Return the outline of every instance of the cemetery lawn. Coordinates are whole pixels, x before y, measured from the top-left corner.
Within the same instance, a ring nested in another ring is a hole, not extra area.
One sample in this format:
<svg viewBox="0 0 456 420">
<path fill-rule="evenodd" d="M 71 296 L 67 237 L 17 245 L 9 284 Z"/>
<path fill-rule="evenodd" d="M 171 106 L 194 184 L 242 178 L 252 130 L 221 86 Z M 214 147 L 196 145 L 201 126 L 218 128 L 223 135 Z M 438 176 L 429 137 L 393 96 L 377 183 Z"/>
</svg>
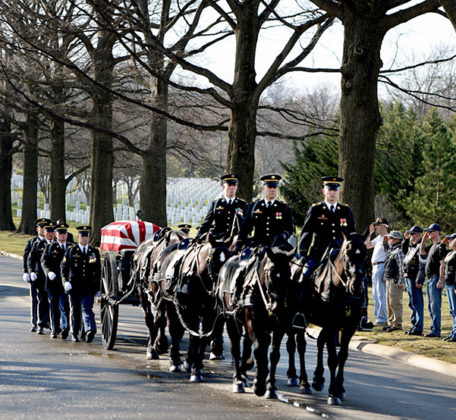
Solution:
<svg viewBox="0 0 456 420">
<path fill-rule="evenodd" d="M 356 335 L 365 337 L 379 344 L 401 348 L 403 350 L 449 362 L 456 363 L 456 343 L 448 343 L 436 338 L 430 338 L 410 336 L 403 333 L 410 328 L 410 310 L 408 306 L 408 295 L 404 290 L 403 297 L 403 330 L 390 333 L 383 332 L 381 327 L 374 327 L 374 331 L 370 332 L 357 332 Z M 26 242 L 31 236 L 7 231 L 0 231 L 0 253 L 4 252 L 17 255 L 22 257 Z M 442 338 L 448 336 L 452 327 L 452 321 L 449 313 L 448 302 L 445 289 L 442 296 Z M 424 289 L 424 303 L 425 307 L 424 314 L 424 333 L 429 332 L 430 326 L 430 319 L 427 309 L 427 301 Z M 369 302 L 368 311 L 370 319 L 374 322 L 373 311 L 373 302 L 370 287 L 369 289 Z M 77 232 L 75 228 L 76 223 L 71 223 L 70 231 L 76 236 Z M 196 229 L 192 228 L 189 236 L 194 237 Z M 19 224 L 19 220 L 14 220 L 17 227 Z M 20 272 L 17 277 L 21 276 Z"/>
</svg>

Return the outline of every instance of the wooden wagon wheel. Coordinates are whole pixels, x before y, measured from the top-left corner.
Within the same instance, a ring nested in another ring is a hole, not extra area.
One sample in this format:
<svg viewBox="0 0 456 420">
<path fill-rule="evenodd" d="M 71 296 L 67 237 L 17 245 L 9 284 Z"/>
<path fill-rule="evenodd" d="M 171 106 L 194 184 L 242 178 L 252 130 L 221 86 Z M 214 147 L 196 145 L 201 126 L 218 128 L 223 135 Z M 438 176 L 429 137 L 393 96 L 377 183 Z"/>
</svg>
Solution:
<svg viewBox="0 0 456 420">
<path fill-rule="evenodd" d="M 108 350 L 112 349 L 115 343 L 117 331 L 119 311 L 119 307 L 113 297 L 118 297 L 119 293 L 118 282 L 118 272 L 116 262 L 116 255 L 111 252 L 107 252 L 104 257 L 103 270 L 101 282 L 101 292 L 100 315 L 102 329 L 101 334 L 103 347 Z"/>
</svg>

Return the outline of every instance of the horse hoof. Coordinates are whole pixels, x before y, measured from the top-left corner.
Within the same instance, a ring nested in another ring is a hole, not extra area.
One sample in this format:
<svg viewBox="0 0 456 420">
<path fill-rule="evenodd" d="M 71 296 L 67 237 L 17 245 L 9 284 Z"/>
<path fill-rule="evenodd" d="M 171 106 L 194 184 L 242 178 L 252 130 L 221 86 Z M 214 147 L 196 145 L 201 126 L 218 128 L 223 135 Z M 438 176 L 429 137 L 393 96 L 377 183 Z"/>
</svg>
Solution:
<svg viewBox="0 0 456 420">
<path fill-rule="evenodd" d="M 243 375 L 242 376 L 242 381 L 244 384 L 244 386 L 250 388 L 251 386 L 250 382 L 247 376 Z"/>
<path fill-rule="evenodd" d="M 332 396 L 328 397 L 328 405 L 336 405 L 341 406 L 342 404 L 340 398 L 336 397 L 330 397 Z"/>
<path fill-rule="evenodd" d="M 180 372 L 182 371 L 181 366 L 180 364 L 173 364 L 171 365 L 170 366 L 169 371 L 172 373 L 176 372 Z"/>
<path fill-rule="evenodd" d="M 323 390 L 324 386 L 324 384 L 323 383 L 319 383 L 313 382 L 312 385 L 313 389 L 319 392 Z"/>
<path fill-rule="evenodd" d="M 269 389 L 266 391 L 265 398 L 268 399 L 278 399 L 278 394 L 276 389 Z"/>
<path fill-rule="evenodd" d="M 256 383 L 254 383 L 253 388 L 254 394 L 260 397 L 265 395 L 266 389 L 267 388 L 263 385 L 264 386 L 260 386 Z"/>
<path fill-rule="evenodd" d="M 241 381 L 237 381 L 233 383 L 233 393 L 245 393 L 245 386 L 243 382 Z"/>
<path fill-rule="evenodd" d="M 191 374 L 190 378 L 190 382 L 203 382 L 203 378 L 201 374 L 198 372 L 196 373 Z"/>
<path fill-rule="evenodd" d="M 296 377 L 290 377 L 292 378 L 288 378 L 287 382 L 287 386 L 292 386 L 294 387 L 299 386 L 299 379 Z"/>
<path fill-rule="evenodd" d="M 299 392 L 302 394 L 311 395 L 312 393 L 310 386 L 311 385 L 302 385 L 304 386 L 300 386 Z"/>
<path fill-rule="evenodd" d="M 251 370 L 254 366 L 254 361 L 253 357 L 249 358 L 245 363 L 245 369 L 246 371 Z"/>
<path fill-rule="evenodd" d="M 188 362 L 189 361 L 184 361 L 184 369 L 189 373 L 191 372 L 193 364 Z"/>
<path fill-rule="evenodd" d="M 159 358 L 159 354 L 153 349 L 151 350 L 147 350 L 146 356 L 146 360 L 158 360 Z"/>
</svg>

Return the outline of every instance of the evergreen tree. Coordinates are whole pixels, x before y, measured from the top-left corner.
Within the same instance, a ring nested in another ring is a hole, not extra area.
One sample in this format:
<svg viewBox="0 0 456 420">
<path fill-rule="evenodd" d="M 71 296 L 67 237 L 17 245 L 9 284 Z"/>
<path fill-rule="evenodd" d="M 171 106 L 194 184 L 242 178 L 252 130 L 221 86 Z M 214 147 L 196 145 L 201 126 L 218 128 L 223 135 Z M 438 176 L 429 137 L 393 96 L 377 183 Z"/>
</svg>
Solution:
<svg viewBox="0 0 456 420">
<path fill-rule="evenodd" d="M 422 164 L 422 155 L 424 144 L 424 138 L 419 122 L 413 109 L 406 109 L 403 104 L 399 103 L 389 103 L 383 113 L 383 125 L 379 133 L 377 142 L 375 176 L 376 194 L 387 196 L 399 213 L 405 216 L 404 200 L 412 191 L 414 187 L 414 181 L 424 173 L 424 168 Z"/>
<path fill-rule="evenodd" d="M 432 109 L 423 124 L 423 132 L 425 140 L 425 145 L 422 155 L 423 166 L 425 170 L 422 175 L 415 179 L 413 190 L 408 198 L 404 200 L 404 206 L 409 216 L 414 222 L 424 226 L 434 222 L 439 222 L 446 232 L 454 231 L 456 224 L 456 213 L 454 209 L 454 192 L 456 188 L 456 174 L 454 170 L 456 166 L 456 143 L 454 135 L 440 117 L 436 110 Z"/>
<path fill-rule="evenodd" d="M 312 203 L 317 202 L 322 200 L 322 189 L 321 176 L 330 175 L 337 175 L 338 171 L 338 141 L 336 136 L 320 136 L 309 139 L 302 143 L 294 144 L 294 154 L 296 159 L 294 163 L 288 163 L 280 162 L 285 171 L 285 179 L 281 191 L 293 210 L 294 221 L 298 225 L 302 223 L 309 207 Z"/>
</svg>

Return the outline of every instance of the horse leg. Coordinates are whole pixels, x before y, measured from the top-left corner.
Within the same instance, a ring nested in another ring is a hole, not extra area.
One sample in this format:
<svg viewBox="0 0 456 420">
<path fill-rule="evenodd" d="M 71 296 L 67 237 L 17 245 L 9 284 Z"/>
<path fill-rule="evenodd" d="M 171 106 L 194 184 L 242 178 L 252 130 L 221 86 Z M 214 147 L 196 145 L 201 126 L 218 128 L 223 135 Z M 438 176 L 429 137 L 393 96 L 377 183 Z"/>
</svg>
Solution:
<svg viewBox="0 0 456 420">
<path fill-rule="evenodd" d="M 157 314 L 156 325 L 157 336 L 154 342 L 154 347 L 155 351 L 159 354 L 163 354 L 167 352 L 168 348 L 168 341 L 165 330 L 166 328 L 166 316 L 164 308 L 164 302 L 162 302 L 157 309 L 156 314 Z"/>
<path fill-rule="evenodd" d="M 340 349 L 338 355 L 338 369 L 336 377 L 336 382 L 339 393 L 339 397 L 342 402 L 345 398 L 345 390 L 343 385 L 344 379 L 344 368 L 346 361 L 348 357 L 348 349 L 349 343 L 356 329 L 349 330 L 351 329 L 343 329 L 341 336 Z"/>
<path fill-rule="evenodd" d="M 247 330 L 247 328 L 243 325 L 244 333 L 243 346 L 241 364 L 241 369 L 242 379 L 246 387 L 251 387 L 249 380 L 247 372 L 254 367 L 254 362 L 252 352 L 252 342 Z M 239 324 L 235 320 L 236 324 L 236 327 L 239 328 Z M 242 335 L 240 330 L 238 330 L 240 335 Z"/>
<path fill-rule="evenodd" d="M 328 401 L 328 405 L 341 405 L 340 394 L 336 381 L 336 371 L 338 363 L 337 357 L 336 342 L 336 334 L 338 334 L 338 331 L 333 329 L 329 329 L 327 334 L 327 338 L 326 342 L 328 357 L 328 368 L 330 372 L 330 381 Z"/>
<path fill-rule="evenodd" d="M 234 367 L 235 371 L 233 377 L 233 393 L 245 393 L 245 387 L 242 376 L 241 365 L 241 356 L 240 347 L 241 335 L 238 328 L 238 325 L 236 325 L 236 321 L 233 317 L 229 316 L 226 320 L 227 331 L 230 341 L 230 349 Z"/>
<path fill-rule="evenodd" d="M 286 346 L 289 358 L 288 359 L 288 366 L 287 375 L 288 379 L 287 382 L 287 386 L 298 386 L 299 382 L 296 371 L 295 360 L 296 343 L 295 339 L 295 335 L 293 331 L 289 331 L 287 335 L 288 336 Z"/>
<path fill-rule="evenodd" d="M 153 348 L 153 339 L 152 341 L 154 326 L 154 316 L 153 316 L 151 304 L 143 290 L 144 289 L 140 289 L 139 291 L 141 304 L 144 314 L 145 323 L 148 330 L 148 341 L 146 353 L 146 359 L 149 360 L 155 359 L 159 359 L 159 355 Z"/>
<path fill-rule="evenodd" d="M 171 302 L 166 302 L 166 312 L 168 316 L 168 328 L 170 333 L 171 339 L 171 343 L 169 355 L 170 357 L 170 372 L 180 372 L 182 362 L 180 354 L 180 342 L 183 337 L 185 331 L 180 322 L 178 318 L 174 304 Z"/>
<path fill-rule="evenodd" d="M 267 386 L 266 399 L 277 399 L 278 395 L 276 385 L 276 381 L 275 377 L 277 365 L 280 359 L 280 347 L 285 331 L 277 329 L 273 332 L 272 339 L 272 346 L 270 354 L 270 370 L 267 381 Z"/>
<path fill-rule="evenodd" d="M 317 365 L 314 372 L 314 376 L 312 386 L 316 391 L 322 391 L 325 380 L 323 376 L 324 371 L 323 358 L 323 353 L 324 345 L 326 341 L 326 333 L 325 329 L 322 329 L 317 339 Z"/>
<path fill-rule="evenodd" d="M 266 380 L 268 373 L 268 350 L 271 339 L 269 333 L 265 332 L 260 323 L 251 316 L 247 308 L 246 321 L 250 337 L 254 345 L 254 354 L 257 366 L 254 384 L 253 388 L 254 392 L 257 396 L 263 396 L 266 391 Z"/>
<path fill-rule="evenodd" d="M 300 364 L 300 373 L 299 382 L 300 392 L 304 394 L 311 394 L 311 388 L 308 379 L 306 371 L 305 362 L 306 342 L 305 337 L 305 331 L 298 331 L 296 334 L 296 339 Z"/>
</svg>

